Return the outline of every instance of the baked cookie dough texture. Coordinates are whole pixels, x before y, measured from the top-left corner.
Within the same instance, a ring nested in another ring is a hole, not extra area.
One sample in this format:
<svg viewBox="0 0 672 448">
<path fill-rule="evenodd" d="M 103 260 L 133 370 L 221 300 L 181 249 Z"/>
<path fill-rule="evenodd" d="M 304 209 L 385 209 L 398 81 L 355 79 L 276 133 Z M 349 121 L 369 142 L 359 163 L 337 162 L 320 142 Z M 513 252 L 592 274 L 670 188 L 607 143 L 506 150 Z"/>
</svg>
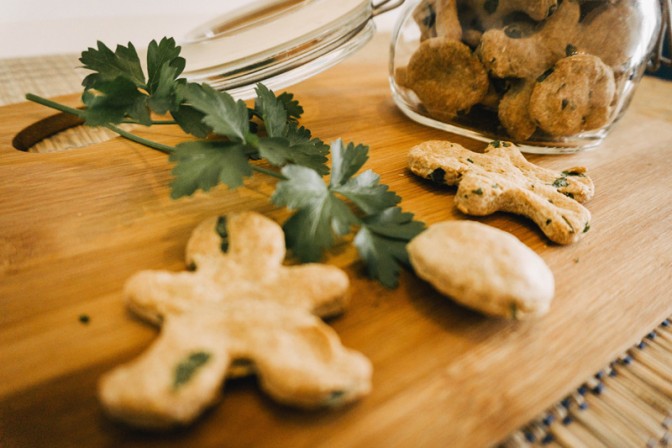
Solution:
<svg viewBox="0 0 672 448">
<path fill-rule="evenodd" d="M 410 261 L 417 275 L 431 284 L 440 292 L 467 307 L 489 315 L 514 319 L 525 319 L 539 316 L 547 313 L 554 295 L 554 277 L 547 265 L 536 253 L 509 233 L 475 221 L 447 221 L 432 225 L 409 243 L 408 249 Z"/>
<path fill-rule="evenodd" d="M 504 211 L 525 216 L 531 219 L 550 240 L 559 244 L 572 244 L 583 238 L 590 229 L 591 213 L 582 204 L 594 196 L 594 185 L 583 166 L 573 167 L 560 171 L 547 169 L 528 162 L 515 145 L 509 142 L 495 141 L 490 143 L 482 154 L 471 151 L 455 143 L 444 141 L 426 141 L 412 148 L 409 153 L 409 169 L 417 176 L 442 184 L 458 186 L 454 201 L 457 208 L 463 213 L 476 216 L 484 216 L 499 211 Z"/>
<path fill-rule="evenodd" d="M 141 271 L 127 281 L 125 292 L 128 307 L 140 318 L 162 326 L 159 336 L 149 349 L 133 360 L 105 374 L 99 382 L 99 397 L 104 410 L 111 416 L 132 426 L 151 429 L 163 429 L 190 423 L 220 399 L 225 378 L 255 374 L 263 391 L 279 403 L 304 408 L 335 407 L 357 400 L 370 392 L 372 368 L 370 361 L 360 353 L 343 346 L 334 330 L 319 318 L 342 313 L 347 303 L 349 283 L 347 275 L 336 267 L 317 264 L 282 266 L 285 255 L 284 236 L 279 224 L 257 213 L 246 212 L 230 215 L 223 221 L 209 219 L 195 229 L 187 246 L 187 262 L 194 270 L 183 272 Z"/>
<path fill-rule="evenodd" d="M 428 115 L 442 121 L 450 121 L 478 106 L 496 113 L 502 126 L 510 138 L 521 142 L 534 137 L 560 139 L 599 129 L 609 124 L 623 107 L 620 91 L 624 91 L 633 68 L 633 53 L 637 47 L 644 19 L 635 0 L 450 0 L 423 0 L 415 9 L 413 17 L 420 32 L 420 43 L 406 66 L 396 68 L 395 81 L 401 87 L 413 91 Z"/>
</svg>

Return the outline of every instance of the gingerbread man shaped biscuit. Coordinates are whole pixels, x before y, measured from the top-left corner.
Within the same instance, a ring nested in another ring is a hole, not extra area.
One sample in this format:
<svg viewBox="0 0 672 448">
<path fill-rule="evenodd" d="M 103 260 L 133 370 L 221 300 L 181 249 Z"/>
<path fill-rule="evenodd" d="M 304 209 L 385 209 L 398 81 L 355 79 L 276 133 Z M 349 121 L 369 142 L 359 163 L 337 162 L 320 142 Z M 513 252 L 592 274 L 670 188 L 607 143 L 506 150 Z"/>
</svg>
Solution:
<svg viewBox="0 0 672 448">
<path fill-rule="evenodd" d="M 533 220 L 550 240 L 560 244 L 574 243 L 583 237 L 590 227 L 591 213 L 579 203 L 590 200 L 595 192 L 593 182 L 585 173 L 585 167 L 576 167 L 560 172 L 543 168 L 528 162 L 513 143 L 496 141 L 490 143 L 483 154 L 470 151 L 457 144 L 443 141 L 427 141 L 411 149 L 409 156 L 409 166 L 412 172 L 418 176 L 449 185 L 458 185 L 455 201 L 457 208 L 463 213 L 478 216 L 485 216 L 500 210 L 526 216 Z"/>
<path fill-rule="evenodd" d="M 235 298 L 256 299 L 270 301 L 301 308 L 321 317 L 332 316 L 342 311 L 347 303 L 348 277 L 342 270 L 332 266 L 317 264 L 308 264 L 288 267 L 282 265 L 286 253 L 283 230 L 274 222 L 257 213 L 241 213 L 227 218 L 211 218 L 200 224 L 194 231 L 187 245 L 186 262 L 194 270 L 177 273 L 162 271 L 141 271 L 127 281 L 125 289 L 128 305 L 134 312 L 150 322 L 160 324 L 162 316 L 179 313 L 192 308 L 197 303 L 217 304 Z M 222 250 L 222 237 L 215 229 L 219 227 L 221 233 L 228 233 L 226 252 Z"/>
<path fill-rule="evenodd" d="M 187 261 L 195 266 L 195 271 L 175 273 L 160 271 L 139 272 L 127 282 L 126 291 L 129 307 L 142 317 L 154 322 L 163 322 L 161 333 L 156 342 L 138 358 L 107 373 L 99 382 L 99 398 L 108 414 L 131 425 L 146 428 L 163 428 L 190 423 L 218 399 L 226 376 L 257 373 L 261 389 L 278 402 L 305 408 L 340 405 L 360 398 L 370 390 L 371 364 L 364 356 L 342 346 L 336 333 L 315 314 L 330 315 L 343 311 L 348 284 L 347 274 L 336 268 L 318 264 L 287 267 L 281 265 L 285 253 L 283 232 L 276 223 L 255 213 L 231 215 L 216 232 L 217 219 L 207 220 L 195 230 L 187 246 Z"/>
</svg>

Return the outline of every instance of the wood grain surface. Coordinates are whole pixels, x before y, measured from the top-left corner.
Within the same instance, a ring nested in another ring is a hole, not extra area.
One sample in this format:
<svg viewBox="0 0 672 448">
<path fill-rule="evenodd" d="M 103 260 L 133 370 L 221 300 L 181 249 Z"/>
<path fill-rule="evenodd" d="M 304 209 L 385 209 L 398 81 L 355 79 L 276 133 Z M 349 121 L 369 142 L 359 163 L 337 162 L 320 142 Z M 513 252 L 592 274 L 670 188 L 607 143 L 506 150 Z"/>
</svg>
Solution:
<svg viewBox="0 0 672 448">
<path fill-rule="evenodd" d="M 585 164 L 596 185 L 596 195 L 587 205 L 593 215 L 592 228 L 583 241 L 567 247 L 553 245 L 527 219 L 501 214 L 479 220 L 513 233 L 543 257 L 556 276 L 557 293 L 549 315 L 533 322 L 512 322 L 483 317 L 452 303 L 407 271 L 396 290 L 388 290 L 365 278 L 352 250 L 343 245 L 326 261 L 346 268 L 352 280 L 352 303 L 345 315 L 330 322 L 347 345 L 368 355 L 374 365 L 373 392 L 361 402 L 340 410 L 305 412 L 276 405 L 259 392 L 254 379 L 228 381 L 220 403 L 189 428 L 160 435 L 134 431 L 106 419 L 96 400 L 96 383 L 102 373 L 144 351 L 157 335 L 157 329 L 137 320 L 124 308 L 121 289 L 128 276 L 142 269 L 184 270 L 183 251 L 192 228 L 206 216 L 251 208 L 280 221 L 288 214 L 268 204 L 273 181 L 258 175 L 243 188 L 230 192 L 223 188 L 187 199 L 169 199 L 170 167 L 165 155 L 119 138 L 84 148 L 59 153 L 31 154 L 15 150 L 10 143 L 17 132 L 52 112 L 30 103 L 0 108 L 0 442 L 1 447 L 141 447 L 150 446 L 247 447 L 407 447 L 483 446 L 497 442 L 558 400 L 672 314 L 672 101 L 672 83 L 647 78 L 641 85 L 630 108 L 600 148 L 574 155 L 528 157 L 538 165 L 560 169 Z M 451 139 L 477 151 L 485 145 L 421 126 L 404 117 L 394 106 L 388 88 L 386 43 L 379 39 L 343 64 L 291 88 L 306 110 L 302 123 L 327 142 L 337 138 L 369 144 L 371 148 L 369 164 L 403 199 L 402 207 L 428 223 L 452 219 L 470 219 L 453 208 L 454 188 L 438 188 L 412 176 L 406 169 L 407 150 L 427 139 Z M 185 139 L 177 129 L 163 127 L 141 132 L 169 145 Z M 87 325 L 79 321 L 82 314 L 91 317 Z M 62 98 L 74 106 L 75 96 Z"/>
</svg>

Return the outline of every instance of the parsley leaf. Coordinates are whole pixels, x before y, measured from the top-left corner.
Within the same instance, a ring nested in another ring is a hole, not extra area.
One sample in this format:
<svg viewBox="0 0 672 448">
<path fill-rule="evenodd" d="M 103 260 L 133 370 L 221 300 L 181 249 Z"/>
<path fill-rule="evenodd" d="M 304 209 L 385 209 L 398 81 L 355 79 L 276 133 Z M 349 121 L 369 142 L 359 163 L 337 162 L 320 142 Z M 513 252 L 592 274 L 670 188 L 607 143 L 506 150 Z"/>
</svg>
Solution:
<svg viewBox="0 0 672 448">
<path fill-rule="evenodd" d="M 350 179 L 352 175 L 360 169 L 368 159 L 368 147 L 364 145 L 356 145 L 349 143 L 345 148 L 341 140 L 338 140 L 331 145 L 332 159 L 332 173 L 330 181 L 330 185 L 333 187 L 342 185 Z"/>
<path fill-rule="evenodd" d="M 170 160 L 176 163 L 173 173 L 175 178 L 171 185 L 171 197 L 176 198 L 193 194 L 198 189 L 207 191 L 221 182 L 225 184 L 230 188 L 235 188 L 241 185 L 245 177 L 249 177 L 252 173 L 245 151 L 245 145 L 235 142 L 201 141 L 181 143 L 170 156 Z"/>
<path fill-rule="evenodd" d="M 369 276 L 379 280 L 385 286 L 389 288 L 397 287 L 401 265 L 409 265 L 406 247 L 407 243 L 424 229 L 424 224 L 413 220 L 413 215 L 409 213 L 403 213 L 399 207 L 391 207 L 377 214 L 365 217 L 362 221 L 362 226 L 355 237 L 354 242 L 360 256 L 365 262 Z"/>
<path fill-rule="evenodd" d="M 205 115 L 204 113 L 185 104 L 182 104 L 177 111 L 171 111 L 171 115 L 173 118 L 183 131 L 196 137 L 201 138 L 205 138 L 212 132 L 212 128 L 203 122 Z"/>
<path fill-rule="evenodd" d="M 354 241 L 361 258 L 365 261 L 368 274 L 388 287 L 396 286 L 401 264 L 407 264 L 406 243 L 424 228 L 423 224 L 413 220 L 413 214 L 404 213 L 396 205 L 401 199 L 385 185 L 379 183 L 380 177 L 370 169 L 353 178 L 368 158 L 368 147 L 351 143 L 345 146 L 340 140 L 332 143 L 332 175 L 328 184 L 309 168 L 292 165 L 286 166 L 281 172 L 288 180 L 279 182 L 272 200 L 274 204 L 288 207 L 298 211 L 283 225 L 288 247 L 301 261 L 318 261 L 325 250 L 330 249 L 337 242 L 337 237 L 349 234 L 354 227 L 360 227 Z M 345 197 L 365 214 L 361 219 L 357 216 L 340 196 Z"/>
<path fill-rule="evenodd" d="M 285 138 L 278 138 L 263 137 L 258 140 L 259 154 L 274 166 L 283 166 L 289 164 L 295 164 L 310 168 L 314 170 L 321 175 L 328 174 L 329 170 L 326 164 L 329 147 L 323 144 L 316 146 L 310 143 L 302 143 L 293 145 Z"/>
<path fill-rule="evenodd" d="M 99 93 L 95 94 L 86 89 L 82 96 L 82 100 L 86 107 L 84 114 L 86 124 L 90 126 L 101 126 L 109 123 L 116 124 L 124 120 L 127 116 L 145 125 L 149 125 L 151 120 L 147 105 L 147 96 L 141 93 L 129 79 L 122 77 L 118 77 L 112 80 L 97 80 L 96 89 Z"/>
<path fill-rule="evenodd" d="M 329 174 L 329 169 L 326 164 L 329 147 L 318 139 L 313 139 L 309 130 L 298 126 L 297 122 L 290 118 L 300 114 L 303 110 L 293 98 L 291 94 L 277 97 L 272 90 L 260 83 L 256 87 L 257 96 L 252 114 L 263 120 L 268 137 L 259 138 L 257 143 L 259 151 L 259 155 L 275 166 L 283 166 L 287 164 L 295 164 L 312 168 L 322 175 Z"/>
<path fill-rule="evenodd" d="M 149 108 L 161 116 L 171 111 L 179 109 L 179 102 L 175 87 L 175 80 L 179 69 L 165 63 L 161 68 L 158 74 L 158 78 L 154 81 L 155 83 L 150 91 L 151 95 L 149 97 L 148 104 Z"/>
<path fill-rule="evenodd" d="M 363 145 L 354 146 L 351 142 L 345 149 L 340 139 L 331 146 L 333 171 L 330 181 L 330 188 L 348 198 L 367 214 L 371 214 L 379 212 L 397 204 L 401 199 L 385 185 L 379 184 L 380 178 L 374 171 L 368 170 L 354 178 L 350 177 L 361 168 L 368 159 L 368 147 Z"/>
<path fill-rule="evenodd" d="M 229 93 L 218 91 L 206 84 L 189 83 L 182 86 L 178 89 L 181 95 L 191 107 L 203 113 L 203 122 L 217 134 L 239 142 L 246 142 L 249 131 L 249 123 L 247 105 L 241 100 L 236 101 Z"/>
<path fill-rule="evenodd" d="M 317 172 L 309 168 L 296 165 L 287 165 L 282 169 L 282 173 L 288 180 L 279 182 L 271 199 L 274 204 L 298 210 L 283 226 L 288 247 L 298 259 L 304 262 L 319 261 L 322 257 L 324 250 L 332 248 L 336 241 L 334 233 L 340 236 L 350 233 L 352 226 L 358 224 L 358 220 L 347 205 L 332 193 Z"/>
<path fill-rule="evenodd" d="M 377 213 L 397 204 L 402 199 L 390 190 L 388 186 L 380 184 L 380 176 L 371 170 L 367 170 L 356 177 L 350 180 L 343 185 L 331 189 L 346 197 L 354 203 L 367 214 Z"/>
<path fill-rule="evenodd" d="M 292 122 L 298 121 L 301 117 L 304 111 L 303 107 L 299 104 L 298 100 L 294 100 L 294 95 L 288 92 L 284 92 L 278 96 L 278 100 L 282 102 L 286 109 L 289 121 Z"/>
<path fill-rule="evenodd" d="M 138 88 L 145 88 L 145 78 L 137 52 L 133 44 L 129 42 L 127 47 L 118 44 L 114 53 L 103 42 L 97 41 L 97 49 L 90 48 L 82 53 L 79 60 L 83 63 L 84 68 L 94 71 L 95 73 L 90 74 L 83 80 L 83 86 L 88 89 L 94 87 L 98 81 L 110 81 L 120 77 L 132 82 Z"/>
<path fill-rule="evenodd" d="M 273 137 L 283 137 L 287 134 L 288 118 L 288 113 L 285 104 L 276 97 L 272 90 L 260 83 L 256 87 L 257 96 L 255 103 L 254 113 L 263 119 L 268 136 Z"/>
<path fill-rule="evenodd" d="M 177 47 L 174 38 L 163 38 L 158 44 L 154 39 L 149 45 L 147 51 L 147 70 L 148 74 L 147 89 L 150 93 L 156 92 L 159 88 L 162 78 L 165 82 L 166 73 L 171 73 L 173 81 L 182 73 L 186 65 L 185 59 L 179 56 L 181 49 L 178 45 Z"/>
<path fill-rule="evenodd" d="M 149 45 L 147 54 L 148 76 L 146 80 L 137 51 L 130 42 L 127 47 L 119 45 L 114 52 L 101 42 L 98 42 L 97 49 L 90 48 L 82 53 L 80 60 L 87 69 L 94 71 L 85 78 L 83 82 L 85 89 L 82 99 L 87 107 L 85 115 L 87 125 L 117 124 L 129 117 L 145 125 L 151 124 L 150 110 L 162 115 L 170 111 L 177 111 L 180 101 L 176 91 L 176 86 L 184 82 L 178 79 L 186 64 L 185 60 L 179 56 L 180 50 L 173 39 L 163 38 L 160 43 L 153 41 Z"/>
</svg>

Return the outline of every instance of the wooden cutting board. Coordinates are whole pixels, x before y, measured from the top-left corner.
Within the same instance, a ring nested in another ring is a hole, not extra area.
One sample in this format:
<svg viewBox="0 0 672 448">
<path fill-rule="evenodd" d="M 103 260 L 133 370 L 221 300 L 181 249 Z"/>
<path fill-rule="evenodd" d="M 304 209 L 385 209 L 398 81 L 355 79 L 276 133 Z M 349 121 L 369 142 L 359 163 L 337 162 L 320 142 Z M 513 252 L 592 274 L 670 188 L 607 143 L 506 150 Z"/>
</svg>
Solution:
<svg viewBox="0 0 672 448">
<path fill-rule="evenodd" d="M 60 153 L 30 154 L 15 150 L 10 142 L 19 131 L 52 112 L 30 103 L 0 108 L 0 442 L 2 447 L 137 446 L 315 447 L 320 446 L 479 446 L 495 443 L 558 400 L 637 341 L 672 312 L 672 101 L 672 83 L 647 78 L 641 85 L 629 110 L 599 149 L 574 155 L 528 157 L 538 165 L 559 169 L 585 164 L 596 185 L 596 197 L 587 204 L 593 215 L 592 228 L 584 240 L 566 248 L 552 244 L 525 218 L 501 214 L 480 220 L 514 234 L 542 256 L 556 275 L 557 293 L 550 314 L 534 322 L 512 322 L 483 317 L 452 303 L 409 273 L 402 274 L 400 287 L 390 291 L 365 278 L 352 250 L 344 247 L 327 261 L 346 268 L 352 280 L 352 303 L 345 315 L 330 322 L 347 345 L 368 355 L 374 365 L 373 392 L 361 402 L 340 410 L 303 412 L 276 405 L 259 391 L 253 379 L 229 381 L 224 388 L 221 402 L 190 428 L 165 434 L 139 433 L 113 423 L 103 415 L 96 399 L 96 382 L 102 373 L 144 351 L 156 336 L 157 330 L 133 317 L 124 308 L 121 289 L 128 276 L 141 269 L 184 270 L 183 251 L 192 228 L 205 217 L 251 208 L 281 221 L 287 213 L 268 204 L 273 182 L 260 176 L 235 192 L 222 188 L 187 199 L 169 199 L 170 166 L 165 155 L 122 139 Z M 408 148 L 427 139 L 450 139 L 477 151 L 483 144 L 423 127 L 404 117 L 394 106 L 388 89 L 386 43 L 380 39 L 346 62 L 291 89 L 307 110 L 302 123 L 327 142 L 339 138 L 371 145 L 369 164 L 403 199 L 402 207 L 427 223 L 466 218 L 453 208 L 454 188 L 438 188 L 412 176 L 405 167 Z M 185 139 L 177 129 L 162 127 L 141 133 L 170 145 Z M 87 325 L 79 321 L 81 315 L 91 317 Z"/>
</svg>

